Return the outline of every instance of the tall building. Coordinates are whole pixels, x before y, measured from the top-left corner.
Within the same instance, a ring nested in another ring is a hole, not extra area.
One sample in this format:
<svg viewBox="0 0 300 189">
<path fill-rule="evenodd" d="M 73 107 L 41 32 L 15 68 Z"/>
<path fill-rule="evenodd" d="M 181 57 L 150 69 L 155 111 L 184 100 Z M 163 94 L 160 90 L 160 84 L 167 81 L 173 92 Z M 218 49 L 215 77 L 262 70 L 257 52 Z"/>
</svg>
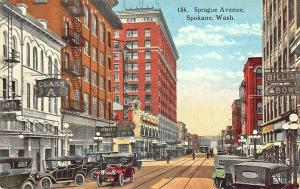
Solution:
<svg viewBox="0 0 300 189">
<path fill-rule="evenodd" d="M 63 40 L 53 32 L 48 29 L 44 21 L 33 18 L 27 11 L 27 6 L 24 4 L 18 4 L 14 6 L 6 1 L 0 0 L 0 68 L 0 107 L 0 157 L 33 157 L 32 169 L 36 171 L 43 171 L 42 160 L 51 157 L 61 156 L 62 136 L 60 107 L 61 109 L 60 97 L 38 97 L 35 89 L 37 88 L 37 80 L 57 81 L 60 79 L 61 51 L 65 44 Z"/>
<path fill-rule="evenodd" d="M 246 133 L 244 133 L 248 136 L 253 134 L 253 130 L 255 129 L 260 130 L 260 126 L 262 125 L 263 119 L 263 115 L 262 92 L 262 58 L 260 57 L 252 57 L 248 58 L 247 62 L 244 67 L 244 71 L 245 93 L 245 105 L 246 123 L 245 121 L 246 129 Z"/>
<path fill-rule="evenodd" d="M 297 43 L 299 42 L 300 10 L 300 1 L 295 0 L 269 1 L 263 0 L 263 23 L 264 21 L 263 36 L 264 62 L 263 64 L 264 72 L 274 72 L 281 73 L 291 71 L 290 68 L 299 68 L 298 62 L 299 58 L 299 48 Z M 264 102 L 264 122 L 262 130 L 263 137 L 265 145 L 269 145 L 269 149 L 266 156 L 270 156 L 269 161 L 275 161 L 280 153 L 278 149 L 285 146 L 283 144 L 286 139 L 282 127 L 282 125 L 289 121 L 289 115 L 294 112 L 296 112 L 297 98 L 292 95 L 276 94 L 272 96 L 265 95 L 263 100 Z M 284 152 L 286 150 L 280 149 Z"/>
<path fill-rule="evenodd" d="M 241 103 L 240 99 L 237 99 L 236 101 L 235 99 L 231 107 L 232 109 L 232 129 L 234 132 L 234 142 L 237 143 L 242 131 L 242 127 L 241 116 L 242 116 L 241 109 Z"/>
<path fill-rule="evenodd" d="M 25 3 L 28 7 L 28 12 L 37 18 L 43 19 L 48 23 L 48 27 L 64 39 L 67 44 L 62 51 L 62 78 L 69 81 L 69 95 L 62 99 L 62 127 L 68 123 L 69 129 L 73 135 L 72 139 L 69 143 L 69 148 L 70 154 L 78 154 L 82 155 L 86 152 L 98 150 L 93 139 L 95 135 L 95 126 L 110 126 L 112 117 L 112 80 L 111 76 L 113 53 L 113 49 L 111 43 L 111 37 L 113 30 L 121 28 L 121 23 L 111 8 L 117 4 L 117 0 L 50 0 L 52 1 L 44 0 L 11 0 L 12 2 Z M 101 149 L 106 150 L 112 150 L 112 146 L 111 139 L 105 139 L 101 144 Z"/>
<path fill-rule="evenodd" d="M 176 143 L 177 138 L 176 130 L 177 112 L 176 81 L 177 83 L 176 72 L 176 62 L 179 57 L 171 35 L 161 10 L 150 8 L 142 8 L 138 9 L 130 9 L 116 13 L 123 24 L 122 30 L 115 30 L 113 43 L 115 48 L 114 51 L 114 102 L 121 104 L 123 108 L 123 113 L 121 116 L 126 118 L 128 109 L 134 102 L 139 101 L 141 104 L 141 109 L 147 112 L 158 116 L 159 121 L 161 138 L 168 143 Z"/>
<path fill-rule="evenodd" d="M 240 114 L 241 122 L 241 133 L 239 134 L 244 135 L 246 135 L 246 119 L 245 102 L 245 81 L 243 80 L 240 85 L 239 88 L 239 97 L 241 109 L 241 116 Z"/>
</svg>

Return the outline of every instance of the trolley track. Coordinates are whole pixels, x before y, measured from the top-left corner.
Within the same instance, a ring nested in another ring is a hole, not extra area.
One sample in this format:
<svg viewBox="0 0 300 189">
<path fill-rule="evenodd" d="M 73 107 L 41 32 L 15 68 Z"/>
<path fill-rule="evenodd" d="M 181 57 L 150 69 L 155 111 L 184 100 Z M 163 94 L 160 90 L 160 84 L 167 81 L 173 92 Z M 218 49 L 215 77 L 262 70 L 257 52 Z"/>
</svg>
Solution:
<svg viewBox="0 0 300 189">
<path fill-rule="evenodd" d="M 207 159 L 204 159 L 204 160 L 196 169 L 191 176 L 188 181 L 185 185 L 183 189 L 185 189 L 188 185 L 190 182 L 193 177 L 194 179 L 195 174 L 196 174 L 200 167 L 202 167 L 202 166 Z"/>
</svg>

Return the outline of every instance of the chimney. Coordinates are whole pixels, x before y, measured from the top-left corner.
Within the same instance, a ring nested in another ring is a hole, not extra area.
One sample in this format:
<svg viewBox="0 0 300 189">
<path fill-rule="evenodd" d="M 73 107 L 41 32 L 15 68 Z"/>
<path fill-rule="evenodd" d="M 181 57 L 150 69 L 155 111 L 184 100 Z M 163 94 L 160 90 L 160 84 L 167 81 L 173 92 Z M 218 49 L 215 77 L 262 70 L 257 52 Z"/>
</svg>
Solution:
<svg viewBox="0 0 300 189">
<path fill-rule="evenodd" d="M 18 3 L 20 4 L 16 4 L 16 7 L 21 10 L 22 14 L 25 15 L 26 15 L 28 6 L 27 5 L 23 3 Z"/>
<path fill-rule="evenodd" d="M 47 25 L 48 21 L 45 19 L 38 19 L 38 21 L 42 24 L 44 29 L 47 29 Z"/>
</svg>

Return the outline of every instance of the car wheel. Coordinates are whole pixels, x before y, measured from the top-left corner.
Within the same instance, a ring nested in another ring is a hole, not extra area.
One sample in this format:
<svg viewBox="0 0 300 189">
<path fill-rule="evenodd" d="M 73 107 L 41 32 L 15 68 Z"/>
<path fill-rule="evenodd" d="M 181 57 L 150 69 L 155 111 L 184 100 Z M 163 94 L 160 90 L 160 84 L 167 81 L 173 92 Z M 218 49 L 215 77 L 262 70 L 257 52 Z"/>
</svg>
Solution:
<svg viewBox="0 0 300 189">
<path fill-rule="evenodd" d="M 77 174 L 75 177 L 75 184 L 78 186 L 80 186 L 84 184 L 85 182 L 85 177 L 81 174 Z"/>
<path fill-rule="evenodd" d="M 118 181 L 120 186 L 123 186 L 124 184 L 124 177 L 122 173 L 120 173 L 119 176 Z"/>
<path fill-rule="evenodd" d="M 103 183 L 101 176 L 99 175 L 98 174 L 96 180 L 97 178 L 97 186 L 100 187 L 102 186 L 102 181 Z"/>
<path fill-rule="evenodd" d="M 34 189 L 34 188 L 33 184 L 29 181 L 28 181 L 24 183 L 23 184 L 21 188 L 22 189 Z"/>
<path fill-rule="evenodd" d="M 97 177 L 97 174 L 95 169 L 94 171 L 92 171 L 90 175 L 90 179 L 93 181 L 96 181 Z"/>
<path fill-rule="evenodd" d="M 130 182 L 133 182 L 134 180 L 134 172 L 132 171 L 130 179 Z"/>
<path fill-rule="evenodd" d="M 52 182 L 50 178 L 48 177 L 43 177 L 40 181 L 40 187 L 43 189 L 50 189 L 52 185 Z"/>
</svg>

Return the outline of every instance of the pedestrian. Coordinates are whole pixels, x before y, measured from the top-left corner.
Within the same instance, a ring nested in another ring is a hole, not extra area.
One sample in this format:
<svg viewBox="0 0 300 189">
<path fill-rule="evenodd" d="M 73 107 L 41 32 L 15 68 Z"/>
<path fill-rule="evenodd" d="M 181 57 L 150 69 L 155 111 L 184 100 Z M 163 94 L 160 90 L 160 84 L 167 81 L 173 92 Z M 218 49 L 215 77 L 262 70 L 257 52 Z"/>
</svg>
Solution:
<svg viewBox="0 0 300 189">
<path fill-rule="evenodd" d="M 170 159 L 170 155 L 168 153 L 167 155 L 167 164 L 169 164 Z"/>
<path fill-rule="evenodd" d="M 209 152 L 207 152 L 207 159 L 209 159 Z"/>
<path fill-rule="evenodd" d="M 193 160 L 195 160 L 195 152 L 192 153 Z"/>
</svg>

